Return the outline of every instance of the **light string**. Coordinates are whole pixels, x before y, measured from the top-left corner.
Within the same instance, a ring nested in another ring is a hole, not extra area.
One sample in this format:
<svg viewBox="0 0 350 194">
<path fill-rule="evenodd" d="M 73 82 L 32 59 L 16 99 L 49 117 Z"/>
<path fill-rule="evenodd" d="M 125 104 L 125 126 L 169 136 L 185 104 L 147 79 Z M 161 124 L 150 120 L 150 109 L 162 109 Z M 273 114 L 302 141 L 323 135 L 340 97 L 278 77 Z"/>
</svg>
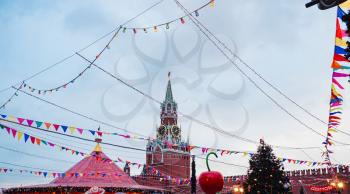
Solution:
<svg viewBox="0 0 350 194">
<path fill-rule="evenodd" d="M 115 38 L 119 32 L 121 30 L 122 26 L 120 26 L 109 41 L 108 42 L 98 54 L 96 55 L 94 60 L 85 68 L 77 75 L 74 78 L 67 82 L 56 87 L 48 89 L 39 89 L 24 83 L 23 87 L 26 88 L 27 88 L 32 92 L 38 91 L 38 94 L 45 94 L 48 92 L 58 91 L 62 88 L 66 88 L 69 84 L 72 84 L 86 72 L 87 72 L 87 70 L 91 68 L 92 64 L 97 61 L 100 57 L 106 50 L 110 48 L 110 45 L 111 43 Z"/>
<path fill-rule="evenodd" d="M 89 69 L 91 68 L 92 63 L 94 63 L 100 56 L 103 52 L 104 52 L 105 48 L 110 48 L 109 46 L 110 41 L 103 50 L 103 51 L 96 55 L 96 58 L 85 68 L 77 75 L 72 79 L 58 86 L 48 89 L 40 89 L 27 84 L 27 83 L 24 84 L 24 88 L 28 88 L 29 91 L 34 92 L 45 95 L 47 93 L 51 93 L 55 91 L 58 91 L 63 88 L 67 88 L 70 84 L 72 84 L 79 78 Z M 185 16 L 172 20 L 166 23 L 160 24 L 150 27 L 146 27 L 142 28 L 138 27 L 129 28 L 121 26 L 116 31 L 115 35 L 122 29 L 124 33 L 127 29 L 132 29 L 136 34 L 136 30 L 141 29 L 142 29 L 146 32 L 148 31 L 146 30 L 150 28 L 157 29 L 157 27 L 160 27 L 166 25 L 168 29 L 170 23 L 180 20 L 182 24 L 183 22 L 184 24 L 184 17 L 186 17 L 189 15 L 185 15 Z M 191 14 L 194 13 L 198 14 L 198 11 L 209 5 L 213 4 L 213 0 L 212 0 L 207 3 L 193 11 Z M 73 55 L 75 55 L 81 52 L 82 50 L 78 51 Z"/>
<path fill-rule="evenodd" d="M 15 90 L 15 92 L 11 95 L 9 99 L 4 102 L 0 107 L 0 109 L 4 109 L 8 103 L 10 103 L 14 97 L 18 96 L 18 91 L 24 84 L 24 83 L 23 81 L 19 88 Z"/>
<path fill-rule="evenodd" d="M 123 32 L 130 31 L 131 31 L 135 34 L 140 30 L 144 32 L 144 33 L 148 33 L 150 31 L 157 32 L 159 28 L 165 26 L 166 29 L 169 29 L 171 24 L 175 22 L 179 22 L 182 24 L 186 23 L 185 22 L 185 18 L 186 18 L 193 14 L 198 17 L 199 15 L 199 11 L 204 8 L 208 6 L 213 7 L 215 2 L 213 1 L 215 0 L 210 0 L 210 1 L 201 6 L 193 11 L 178 18 L 162 23 L 150 26 L 140 27 L 134 26 L 136 27 L 123 27 Z"/>
<path fill-rule="evenodd" d="M 11 89 L 12 86 L 16 86 L 22 83 L 23 83 L 23 81 L 28 81 L 41 74 L 64 62 L 75 56 L 75 53 L 74 53 L 69 56 L 66 57 L 55 63 L 36 73 L 28 77 L 22 81 L 6 88 L 0 90 L 0 93 L 9 89 Z M 94 45 L 98 42 L 102 40 L 118 30 L 120 25 L 115 28 L 111 31 L 105 34 L 99 38 L 80 49 L 76 52 L 81 52 L 89 48 Z M 164 1 L 165 0 L 161 0 L 157 2 L 136 15 L 128 20 L 122 24 L 121 25 L 122 26 L 126 25 L 127 24 L 136 19 L 142 15 L 155 7 Z"/>
</svg>

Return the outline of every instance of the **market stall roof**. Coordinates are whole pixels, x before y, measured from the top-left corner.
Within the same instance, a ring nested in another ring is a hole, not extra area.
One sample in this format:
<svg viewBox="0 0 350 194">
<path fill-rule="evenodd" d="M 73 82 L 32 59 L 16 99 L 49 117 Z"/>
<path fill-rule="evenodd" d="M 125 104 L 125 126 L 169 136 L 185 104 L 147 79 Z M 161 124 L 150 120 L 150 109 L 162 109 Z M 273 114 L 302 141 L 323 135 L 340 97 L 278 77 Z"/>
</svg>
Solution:
<svg viewBox="0 0 350 194">
<path fill-rule="evenodd" d="M 124 190 L 128 190 L 161 191 L 162 189 L 151 187 L 144 186 L 140 185 L 136 182 L 118 166 L 107 156 L 103 153 L 101 148 L 98 142 L 95 148 L 91 154 L 83 159 L 72 167 L 61 176 L 56 178 L 48 184 L 35 185 L 16 188 L 12 188 L 7 190 L 10 193 L 19 189 L 23 189 L 44 190 L 45 187 L 49 189 L 58 188 L 90 188 L 96 186 L 102 188 L 111 188 Z"/>
</svg>

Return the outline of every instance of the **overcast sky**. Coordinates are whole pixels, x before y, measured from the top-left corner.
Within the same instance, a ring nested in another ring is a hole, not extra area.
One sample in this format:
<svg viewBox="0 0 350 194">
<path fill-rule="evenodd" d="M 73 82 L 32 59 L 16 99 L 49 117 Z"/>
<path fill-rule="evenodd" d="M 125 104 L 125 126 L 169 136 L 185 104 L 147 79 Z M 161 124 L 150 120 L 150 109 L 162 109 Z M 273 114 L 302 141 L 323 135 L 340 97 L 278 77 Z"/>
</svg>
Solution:
<svg viewBox="0 0 350 194">
<path fill-rule="evenodd" d="M 268 144 L 296 147 L 321 146 L 323 139 L 300 124 L 276 106 L 234 68 L 196 28 L 189 20 L 185 19 L 185 25 L 178 22 L 170 24 L 170 29 L 159 28 L 157 33 L 151 30 L 146 34 L 139 30 L 135 35 L 129 31 L 120 34 L 111 44 L 111 48 L 98 60 L 97 64 L 158 100 L 164 99 L 168 71 L 172 71 L 173 95 L 178 103 L 179 111 L 234 134 L 257 141 L 263 137 Z M 331 72 L 330 66 L 334 47 L 336 9 L 320 11 L 315 8 L 305 9 L 303 0 L 292 1 L 223 0 L 217 1 L 214 8 L 207 7 L 200 11 L 198 19 L 250 65 L 291 98 L 324 121 L 328 118 Z M 127 1 L 83 1 L 5 0 L 0 2 L 0 52 L 1 78 L 0 89 L 13 85 L 70 55 L 94 41 L 158 1 L 154 0 L 144 1 L 133 0 Z M 146 136 L 155 136 L 156 127 L 159 123 L 159 106 L 95 68 L 91 68 L 79 79 L 65 89 L 40 97 L 83 114 Z M 55 159 L 60 158 L 68 161 L 54 161 L 13 152 L 0 148 L 0 167 L 20 168 L 2 162 L 56 171 L 65 171 L 82 158 L 40 146 L 21 143 L 7 135 L 6 131 L 0 131 L 0 146 Z M 100 125 L 103 131 L 117 131 L 117 130 L 67 112 L 20 93 L 0 113 L 39 120 L 97 130 Z M 180 117 L 179 122 L 182 128 L 182 138 L 195 145 L 237 150 L 255 151 L 256 145 L 218 134 L 188 119 Z M 86 62 L 75 56 L 26 82 L 35 88 L 53 88 L 71 79 L 87 66 Z M 180 17 L 185 14 L 170 0 L 164 1 L 126 26 L 133 27 L 151 26 Z M 303 112 L 268 87 L 244 68 L 257 83 L 295 116 L 322 134 L 326 134 L 326 126 Z M 34 135 L 85 152 L 91 152 L 94 144 L 11 125 Z M 29 175 L 9 174 L 0 174 L 0 187 L 48 182 L 51 180 Z M 275 148 L 276 156 L 307 160 L 322 161 L 321 149 L 287 150 Z M 113 159 L 120 157 L 140 163 L 145 163 L 145 153 L 103 145 L 104 152 Z M 238 175 L 246 172 L 245 168 L 213 163 L 211 168 L 222 171 L 224 175 Z M 350 159 L 347 146 L 335 146 L 334 160 L 348 165 Z M 108 41 L 109 35 L 81 53 L 92 60 Z M 141 148 L 145 148 L 145 141 L 129 141 L 116 137 L 105 137 L 103 141 Z M 248 166 L 248 158 L 235 155 L 221 157 L 217 160 Z M 341 128 L 346 131 L 350 123 L 347 90 L 345 90 L 344 113 Z M 183 4 L 191 11 L 207 3 L 201 0 L 190 1 L 182 0 Z M 13 93 L 12 88 L 0 93 L 0 102 L 7 100 Z M 305 167 L 297 165 L 285 164 L 286 169 L 300 169 Z M 198 159 L 198 172 L 205 170 L 203 161 Z M 336 140 L 346 141 L 348 137 L 338 134 Z M 140 170 L 132 167 L 132 173 L 137 174 Z"/>
</svg>

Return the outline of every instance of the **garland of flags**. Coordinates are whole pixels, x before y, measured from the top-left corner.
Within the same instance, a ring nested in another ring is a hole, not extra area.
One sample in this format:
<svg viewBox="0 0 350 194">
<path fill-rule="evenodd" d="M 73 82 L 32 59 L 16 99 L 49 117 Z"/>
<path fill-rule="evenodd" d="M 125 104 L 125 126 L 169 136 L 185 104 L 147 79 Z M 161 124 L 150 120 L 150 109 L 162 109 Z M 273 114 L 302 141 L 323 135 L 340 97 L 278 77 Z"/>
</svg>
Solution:
<svg viewBox="0 0 350 194">
<path fill-rule="evenodd" d="M 31 135 L 18 130 L 7 126 L 2 124 L 0 124 L 0 129 L 4 129 L 10 136 L 19 141 L 23 139 L 25 143 L 29 143 L 30 142 L 34 145 L 42 145 L 47 146 L 51 148 L 57 148 L 62 151 L 72 152 L 72 155 L 78 155 L 86 157 L 90 156 L 94 157 L 98 161 L 106 162 L 111 163 L 115 162 L 116 163 L 124 163 L 129 165 L 136 166 L 139 168 L 143 166 L 144 166 L 150 169 L 150 172 L 154 175 L 158 176 L 163 177 L 162 180 L 169 181 L 174 181 L 178 183 L 184 184 L 190 181 L 182 178 L 166 176 L 168 175 L 162 173 L 158 170 L 151 166 L 148 166 L 144 164 L 128 161 L 118 157 L 117 160 L 112 160 L 108 158 L 104 158 L 97 155 L 93 153 L 89 154 L 72 149 L 67 147 L 61 146 L 57 144 L 51 142 Z M 4 171 L 5 172 L 8 170 Z"/>
<path fill-rule="evenodd" d="M 9 135 L 16 139 L 17 137 L 18 141 L 21 141 L 23 139 L 24 142 L 27 143 L 31 142 L 33 144 L 41 146 L 47 146 L 51 148 L 56 148 L 62 151 L 66 151 L 76 155 L 86 156 L 87 154 L 67 147 L 58 145 L 53 143 L 31 135 L 18 130 L 13 128 L 11 128 L 2 124 L 0 124 L 0 129 L 6 130 L 6 131 L 8 134 Z"/>
<path fill-rule="evenodd" d="M 148 31 L 158 32 L 158 29 L 162 27 L 165 27 L 165 29 L 169 29 L 171 24 L 175 22 L 180 22 L 181 24 L 185 24 L 185 18 L 186 18 L 190 17 L 188 16 L 194 14 L 197 18 L 199 15 L 199 11 L 204 8 L 208 6 L 210 7 L 214 7 L 215 5 L 215 0 L 210 0 L 210 1 L 198 8 L 188 14 L 187 14 L 183 16 L 164 23 L 159 24 L 151 26 L 143 27 L 123 27 L 123 31 L 124 33 L 127 31 L 131 31 L 135 34 L 140 31 L 146 33 L 150 32 Z"/>
<path fill-rule="evenodd" d="M 99 172 L 100 171 L 92 172 L 63 172 L 43 171 L 36 171 L 24 169 L 10 168 L 4 167 L 0 167 L 0 174 L 16 173 L 23 174 L 28 174 L 36 176 L 41 176 L 45 178 L 55 178 L 76 177 L 74 178 L 83 177 L 99 177 L 114 176 L 119 177 L 124 175 L 119 173 Z M 167 176 L 163 176 L 158 172 L 154 171 L 152 172 L 156 172 L 152 175 L 160 176 L 159 180 L 162 181 L 170 181 L 179 185 L 187 185 L 189 184 L 189 180 L 187 179 L 175 177 Z"/>
<path fill-rule="evenodd" d="M 87 173 L 77 172 L 64 173 L 60 172 L 40 171 L 35 171 L 23 169 L 19 169 L 9 168 L 0 167 L 0 173 L 12 173 L 29 174 L 38 176 L 42 176 L 46 178 L 52 178 L 63 177 L 61 178 L 68 177 L 74 177 L 79 178 L 77 177 L 98 176 L 104 177 L 107 176 L 121 176 L 123 175 L 118 173 L 98 172 L 91 172 Z"/>
<path fill-rule="evenodd" d="M 113 135 L 118 136 L 129 139 L 150 140 L 150 138 L 146 138 L 135 135 L 125 134 L 114 132 L 108 132 L 97 130 L 87 129 L 59 124 L 44 121 L 40 121 L 18 117 L 17 117 L 10 115 L 0 114 L 0 120 L 1 118 L 5 121 L 14 122 L 24 126 L 40 128 L 41 129 L 50 130 L 58 132 L 68 133 L 73 134 L 77 133 L 81 135 L 86 134 L 84 133 L 94 136 L 98 135 L 97 136 L 101 137 L 104 135 Z"/>
<path fill-rule="evenodd" d="M 326 151 L 322 154 L 325 158 L 325 163 L 331 165 L 330 154 L 333 153 L 329 148 L 334 144 L 333 139 L 333 133 L 338 131 L 336 130 L 340 124 L 341 120 L 343 99 L 342 92 L 344 90 L 343 81 L 350 81 L 350 76 L 347 69 L 350 69 L 349 61 L 346 57 L 347 53 L 346 50 L 347 42 L 349 35 L 344 28 L 346 28 L 346 23 L 341 20 L 350 9 L 350 1 L 346 1 L 346 2 L 340 5 L 337 10 L 336 27 L 335 47 L 333 61 L 331 67 L 333 68 L 331 88 L 331 93 L 329 114 L 328 123 L 327 135 L 325 141 L 323 142 Z"/>
<path fill-rule="evenodd" d="M 239 154 L 243 155 L 243 157 L 249 156 L 251 157 L 256 153 L 249 152 L 235 151 L 218 149 L 210 148 L 194 147 L 201 149 L 203 154 L 210 152 L 216 152 L 216 153 L 221 155 L 222 156 L 235 154 Z M 322 162 L 317 162 L 313 161 L 299 160 L 293 159 L 281 157 L 277 157 L 277 159 L 281 162 L 285 163 L 302 165 L 313 166 L 321 166 L 327 163 Z M 340 166 L 344 166 L 342 165 L 337 165 Z"/>
<path fill-rule="evenodd" d="M 128 134 L 113 133 L 96 130 L 86 129 L 70 126 L 50 123 L 50 122 L 39 121 L 17 117 L 9 115 L 0 114 L 0 120 L 8 121 L 17 123 L 24 126 L 41 128 L 42 129 L 53 130 L 65 133 L 69 133 L 73 134 L 76 132 L 81 135 L 85 133 L 89 134 L 94 136 L 113 135 L 121 137 L 128 139 L 134 139 L 150 141 L 156 141 L 157 143 L 161 143 L 168 148 L 179 148 L 190 151 L 194 149 L 200 150 L 204 154 L 211 152 L 215 152 L 222 156 L 226 155 L 239 154 L 244 157 L 248 156 L 252 156 L 255 154 L 253 152 L 249 152 L 229 150 L 212 148 L 192 145 L 185 145 L 173 144 L 167 141 L 162 141 L 155 139 L 150 138 L 146 138 Z M 84 153 L 65 147 L 59 146 L 41 139 L 19 131 L 15 129 L 0 124 L 0 127 L 6 129 L 10 136 L 12 132 L 13 139 L 17 137 L 20 142 L 23 136 L 26 143 L 29 139 L 34 144 L 41 145 L 39 144 L 50 145 L 53 147 L 61 147 L 62 150 L 70 151 L 74 154 L 75 152 L 77 155 L 88 156 L 89 154 Z M 292 159 L 290 158 L 278 157 L 279 160 L 284 163 L 303 165 L 312 166 L 320 166 L 328 163 L 320 162 L 301 160 Z M 143 164 L 132 163 L 118 158 L 117 162 L 124 162 L 135 165 L 139 166 Z"/>
</svg>

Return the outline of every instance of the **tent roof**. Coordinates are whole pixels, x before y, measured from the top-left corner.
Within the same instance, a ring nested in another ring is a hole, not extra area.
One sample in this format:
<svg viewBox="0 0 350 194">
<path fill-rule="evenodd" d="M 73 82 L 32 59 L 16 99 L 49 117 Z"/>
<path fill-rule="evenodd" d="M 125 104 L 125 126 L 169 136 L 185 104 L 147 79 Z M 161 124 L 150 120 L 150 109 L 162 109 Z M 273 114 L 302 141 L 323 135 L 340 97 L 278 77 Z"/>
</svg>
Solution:
<svg viewBox="0 0 350 194">
<path fill-rule="evenodd" d="M 105 188 L 112 188 L 145 190 L 162 190 L 162 189 L 144 186 L 140 185 L 121 169 L 113 162 L 103 153 L 99 143 L 98 143 L 95 148 L 91 155 L 83 159 L 76 164 L 67 171 L 65 172 L 66 176 L 64 177 L 58 177 L 48 184 L 34 185 L 30 186 L 20 187 L 21 188 L 28 188 L 26 189 L 61 187 L 86 187 L 90 188 L 94 186 Z M 78 172 L 79 173 L 89 173 L 89 176 L 75 176 L 73 175 Z M 97 158 L 103 158 L 108 160 L 102 160 Z M 92 173 L 95 174 L 100 173 L 97 175 L 91 175 Z"/>
</svg>

